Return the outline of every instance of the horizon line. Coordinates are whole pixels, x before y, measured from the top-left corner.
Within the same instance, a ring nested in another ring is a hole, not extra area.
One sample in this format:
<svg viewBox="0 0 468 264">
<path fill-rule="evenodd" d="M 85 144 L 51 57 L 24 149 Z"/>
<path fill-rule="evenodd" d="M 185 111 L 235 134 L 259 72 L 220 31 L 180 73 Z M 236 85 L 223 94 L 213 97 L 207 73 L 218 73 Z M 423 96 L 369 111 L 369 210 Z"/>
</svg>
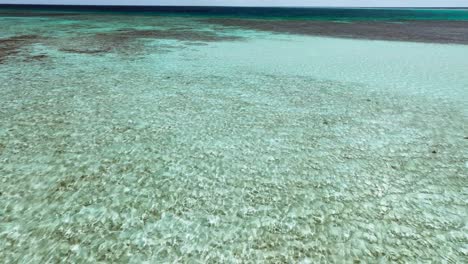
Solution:
<svg viewBox="0 0 468 264">
<path fill-rule="evenodd" d="M 17 6 L 21 7 L 28 6 L 47 6 L 56 7 L 54 6 L 63 7 L 198 7 L 202 7 L 211 8 L 215 7 L 236 8 L 326 8 L 361 9 L 423 9 L 468 9 L 468 7 L 440 6 L 285 6 L 256 6 L 234 5 L 123 5 L 125 4 L 119 5 L 104 5 L 82 4 L 20 4 L 0 3 L 0 7 L 10 6 L 11 7 Z"/>
</svg>

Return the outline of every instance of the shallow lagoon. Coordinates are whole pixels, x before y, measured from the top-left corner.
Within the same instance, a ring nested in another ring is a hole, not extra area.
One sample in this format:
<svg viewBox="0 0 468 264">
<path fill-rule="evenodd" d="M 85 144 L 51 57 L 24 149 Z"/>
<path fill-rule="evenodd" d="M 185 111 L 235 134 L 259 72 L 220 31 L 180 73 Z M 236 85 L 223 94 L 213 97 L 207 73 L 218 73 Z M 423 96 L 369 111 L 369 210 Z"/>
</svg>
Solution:
<svg viewBox="0 0 468 264">
<path fill-rule="evenodd" d="M 467 149 L 468 45 L 460 45 L 318 37 L 225 26 L 196 17 L 80 14 L 75 16 L 1 16 L 0 22 L 4 27 L 0 34 L 0 256 L 6 262 L 181 262 L 353 262 L 462 262 L 468 255 L 468 229 Z"/>
</svg>

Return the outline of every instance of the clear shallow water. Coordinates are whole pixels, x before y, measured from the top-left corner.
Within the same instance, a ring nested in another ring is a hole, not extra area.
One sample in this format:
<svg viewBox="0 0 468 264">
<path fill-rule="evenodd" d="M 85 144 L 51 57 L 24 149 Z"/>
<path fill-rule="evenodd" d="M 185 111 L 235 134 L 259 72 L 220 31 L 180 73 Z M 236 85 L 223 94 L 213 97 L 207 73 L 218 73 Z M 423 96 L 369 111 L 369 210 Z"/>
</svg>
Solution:
<svg viewBox="0 0 468 264">
<path fill-rule="evenodd" d="M 2 17 L 0 23 L 4 26 L 0 70 L 0 259 L 10 262 L 104 261 L 109 262 L 300 262 L 304 263 L 353 261 L 374 262 L 463 262 L 468 256 L 467 203 L 467 129 L 468 46 L 311 37 L 238 29 L 205 23 L 192 17 L 153 17 L 118 15 L 99 16 L 87 14 L 74 17 Z"/>
</svg>

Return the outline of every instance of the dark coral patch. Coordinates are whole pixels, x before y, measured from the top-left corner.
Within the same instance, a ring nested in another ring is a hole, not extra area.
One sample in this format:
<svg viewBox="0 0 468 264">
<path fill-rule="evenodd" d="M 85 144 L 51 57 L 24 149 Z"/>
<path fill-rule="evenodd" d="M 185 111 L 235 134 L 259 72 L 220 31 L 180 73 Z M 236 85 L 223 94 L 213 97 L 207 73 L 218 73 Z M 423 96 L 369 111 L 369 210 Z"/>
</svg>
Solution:
<svg viewBox="0 0 468 264">
<path fill-rule="evenodd" d="M 217 34 L 209 31 L 200 31 L 184 29 L 156 30 L 138 30 L 126 28 L 114 31 L 98 33 L 84 37 L 70 39 L 66 42 L 59 43 L 59 50 L 67 53 L 88 54 L 93 55 L 111 53 L 117 53 L 123 55 L 131 55 L 143 53 L 145 49 L 145 41 L 156 40 L 173 40 L 180 41 L 188 45 L 194 45 L 194 43 L 199 43 L 199 46 L 209 42 L 226 41 L 232 41 L 241 39 L 240 37 Z M 167 51 L 167 45 L 162 45 L 158 51 L 162 52 Z M 152 47 L 151 52 L 156 51 Z"/>
<path fill-rule="evenodd" d="M 4 63 L 7 59 L 16 56 L 26 47 L 35 43 L 39 43 L 40 37 L 37 35 L 16 35 L 18 36 L 13 36 L 8 38 L 2 39 L 0 39 L 0 64 Z"/>
<path fill-rule="evenodd" d="M 60 49 L 60 51 L 70 53 L 85 54 L 89 54 L 93 55 L 94 54 L 107 53 L 111 51 L 112 49 L 109 47 L 103 47 L 105 48 L 97 49 L 88 49 L 70 48 L 66 48 Z"/>
<path fill-rule="evenodd" d="M 238 40 L 241 38 L 236 36 L 232 36 L 220 35 L 210 31 L 200 31 L 184 29 L 154 30 L 132 30 L 124 29 L 109 33 L 103 33 L 100 35 L 108 35 L 110 34 L 117 38 L 122 39 L 144 38 L 147 39 L 170 39 L 184 41 L 216 42 L 217 41 L 229 41 Z"/>
<path fill-rule="evenodd" d="M 281 33 L 349 38 L 380 40 L 409 41 L 416 42 L 441 43 L 445 43 L 468 44 L 468 21 L 401 21 L 400 23 L 381 21 L 355 21 L 347 23 L 332 21 L 294 20 L 247 19 L 229 19 L 214 18 L 201 20 L 204 22 L 227 27 L 236 27 L 245 29 L 267 31 Z"/>
<path fill-rule="evenodd" d="M 40 54 L 38 55 L 29 55 L 25 57 L 23 61 L 26 62 L 45 61 L 43 60 L 45 60 L 49 58 L 50 57 L 44 54 Z"/>
</svg>

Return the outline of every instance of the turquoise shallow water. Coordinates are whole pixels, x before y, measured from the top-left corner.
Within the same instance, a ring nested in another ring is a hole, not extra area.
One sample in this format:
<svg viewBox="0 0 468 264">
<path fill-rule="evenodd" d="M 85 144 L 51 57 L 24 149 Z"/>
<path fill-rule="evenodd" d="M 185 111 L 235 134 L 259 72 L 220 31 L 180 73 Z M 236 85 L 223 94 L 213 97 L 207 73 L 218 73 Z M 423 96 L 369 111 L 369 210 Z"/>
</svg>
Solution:
<svg viewBox="0 0 468 264">
<path fill-rule="evenodd" d="M 468 45 L 460 45 L 359 40 L 281 34 L 227 27 L 206 23 L 195 17 L 107 15 L 84 14 L 70 17 L 31 16 L 27 17 L 1 16 L 0 88 L 0 258 L 6 262 L 115 262 L 290 263 L 394 262 L 399 263 L 432 262 L 463 263 L 468 257 L 467 119 L 468 77 Z"/>
</svg>

